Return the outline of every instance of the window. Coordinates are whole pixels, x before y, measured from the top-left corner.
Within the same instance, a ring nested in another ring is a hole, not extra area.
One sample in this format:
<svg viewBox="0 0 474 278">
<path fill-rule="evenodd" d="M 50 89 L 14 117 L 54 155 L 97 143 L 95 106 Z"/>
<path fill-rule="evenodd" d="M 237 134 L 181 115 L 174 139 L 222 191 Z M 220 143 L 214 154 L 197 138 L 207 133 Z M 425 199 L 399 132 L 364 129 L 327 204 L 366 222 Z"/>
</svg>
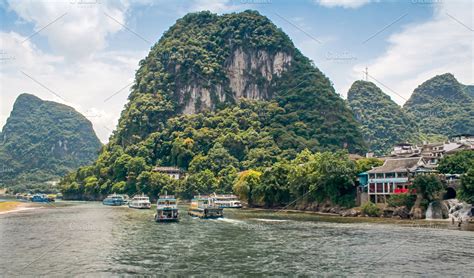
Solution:
<svg viewBox="0 0 474 278">
<path fill-rule="evenodd" d="M 407 177 L 407 173 L 405 172 L 400 172 L 399 174 L 398 172 L 398 177 L 404 178 Z"/>
</svg>

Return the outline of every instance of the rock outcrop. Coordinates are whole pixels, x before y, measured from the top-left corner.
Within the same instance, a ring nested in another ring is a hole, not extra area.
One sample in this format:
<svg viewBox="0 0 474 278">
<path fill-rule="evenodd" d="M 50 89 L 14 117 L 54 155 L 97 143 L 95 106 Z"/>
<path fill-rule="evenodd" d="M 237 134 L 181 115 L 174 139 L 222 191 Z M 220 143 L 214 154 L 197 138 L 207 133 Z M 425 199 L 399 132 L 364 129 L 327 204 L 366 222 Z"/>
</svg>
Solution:
<svg viewBox="0 0 474 278">
<path fill-rule="evenodd" d="M 238 46 L 226 60 L 224 64 L 224 69 L 227 79 L 223 84 L 208 84 L 208 80 L 202 80 L 182 87 L 179 91 L 180 103 L 183 107 L 182 114 L 193 114 L 208 109 L 214 109 L 217 103 L 221 103 L 230 98 L 235 101 L 241 98 L 257 100 L 267 100 L 271 98 L 273 94 L 271 90 L 272 80 L 276 77 L 280 77 L 282 73 L 288 69 L 291 64 L 293 58 L 291 54 L 281 51 L 272 54 L 264 50 L 244 49 Z"/>
</svg>

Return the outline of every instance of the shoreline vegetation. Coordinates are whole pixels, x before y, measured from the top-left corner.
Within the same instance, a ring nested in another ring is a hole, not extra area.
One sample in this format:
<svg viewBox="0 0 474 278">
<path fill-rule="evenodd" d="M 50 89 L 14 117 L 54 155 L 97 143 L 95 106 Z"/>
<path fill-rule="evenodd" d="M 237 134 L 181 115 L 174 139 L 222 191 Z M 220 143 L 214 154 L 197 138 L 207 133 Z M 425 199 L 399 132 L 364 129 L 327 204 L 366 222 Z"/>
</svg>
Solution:
<svg viewBox="0 0 474 278">
<path fill-rule="evenodd" d="M 407 219 L 393 218 L 381 216 L 377 217 L 372 217 L 360 214 L 356 216 L 350 215 L 342 215 L 341 213 L 327 212 L 289 208 L 275 208 L 253 207 L 246 207 L 239 210 L 245 214 L 264 213 L 266 218 L 267 216 L 270 222 L 273 218 L 276 222 L 280 218 L 292 218 L 289 220 L 305 220 L 312 221 L 316 220 L 326 222 L 332 222 L 344 224 L 352 223 L 385 225 L 383 224 L 391 224 L 405 227 L 420 228 L 455 229 L 459 229 L 458 225 L 452 225 L 448 219 L 433 219 L 429 220 L 423 219 Z M 6 214 L 39 208 L 37 204 L 13 201 L 0 202 L 0 215 Z M 468 223 L 460 228 L 461 230 L 468 231 L 474 231 L 474 223 Z M 71 202 L 71 204 L 63 204 L 54 207 L 58 208 L 72 206 L 77 201 L 64 201 L 67 203 Z M 178 204 L 185 205 L 189 205 L 189 201 L 185 200 L 181 200 Z M 95 202 L 93 201 L 84 201 L 87 202 Z"/>
</svg>

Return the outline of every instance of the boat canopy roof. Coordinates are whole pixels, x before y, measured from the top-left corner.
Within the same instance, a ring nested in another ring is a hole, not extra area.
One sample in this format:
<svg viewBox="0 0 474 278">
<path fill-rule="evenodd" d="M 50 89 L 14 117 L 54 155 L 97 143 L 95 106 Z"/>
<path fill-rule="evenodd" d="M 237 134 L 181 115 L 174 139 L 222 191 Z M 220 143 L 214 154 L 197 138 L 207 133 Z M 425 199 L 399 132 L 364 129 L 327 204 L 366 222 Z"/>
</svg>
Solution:
<svg viewBox="0 0 474 278">
<path fill-rule="evenodd" d="M 163 200 L 176 200 L 175 196 L 173 195 L 163 195 L 159 196 L 159 197 L 158 201 Z"/>
</svg>

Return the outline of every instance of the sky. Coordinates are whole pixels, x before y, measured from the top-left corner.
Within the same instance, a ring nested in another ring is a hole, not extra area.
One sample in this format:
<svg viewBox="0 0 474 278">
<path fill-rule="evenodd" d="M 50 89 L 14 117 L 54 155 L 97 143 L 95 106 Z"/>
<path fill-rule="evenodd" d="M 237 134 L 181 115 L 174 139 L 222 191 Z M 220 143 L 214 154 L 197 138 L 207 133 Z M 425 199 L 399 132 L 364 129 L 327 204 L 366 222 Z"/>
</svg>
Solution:
<svg viewBox="0 0 474 278">
<path fill-rule="evenodd" d="M 116 126 L 127 99 L 139 63 L 167 29 L 186 13 L 207 10 L 219 14 L 253 9 L 268 17 L 290 37 L 295 45 L 331 80 L 338 94 L 345 98 L 352 82 L 365 78 L 363 71 L 368 67 L 368 79 L 376 84 L 398 104 L 403 105 L 418 85 L 435 75 L 451 72 L 462 84 L 474 84 L 474 2 L 470 0 L 407 0 L 403 1 L 343 0 L 177 0 L 173 1 L 165 0 L 114 0 L 34 0 L 30 1 L 0 0 L 0 126 L 4 125 L 11 111 L 16 97 L 22 93 L 31 93 L 43 99 L 63 103 L 73 107 L 91 121 L 100 140 L 105 143 Z"/>
</svg>

